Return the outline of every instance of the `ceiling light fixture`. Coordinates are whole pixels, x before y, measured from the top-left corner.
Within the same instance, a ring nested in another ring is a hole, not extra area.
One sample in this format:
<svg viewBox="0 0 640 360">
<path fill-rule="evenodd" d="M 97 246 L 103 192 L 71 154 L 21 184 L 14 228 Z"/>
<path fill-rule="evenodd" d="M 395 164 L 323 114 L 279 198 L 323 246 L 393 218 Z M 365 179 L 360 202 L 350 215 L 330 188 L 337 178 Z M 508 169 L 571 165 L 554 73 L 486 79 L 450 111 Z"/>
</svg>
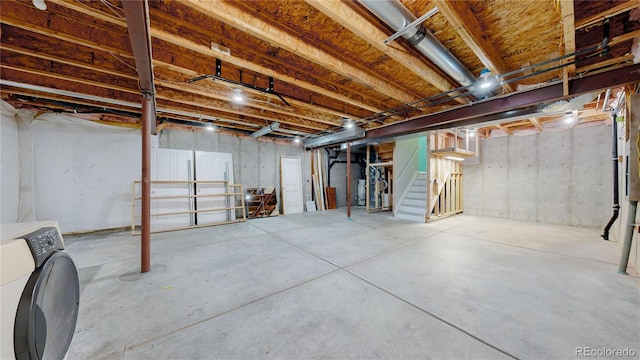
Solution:
<svg viewBox="0 0 640 360">
<path fill-rule="evenodd" d="M 215 125 L 212 123 L 207 123 L 206 128 L 209 132 L 213 132 L 215 129 Z"/>
<path fill-rule="evenodd" d="M 253 138 L 259 138 L 257 137 L 263 136 L 272 132 L 273 131 L 278 129 L 280 124 L 279 122 L 275 122 L 262 128 L 256 131 L 249 136 Z"/>
<path fill-rule="evenodd" d="M 354 127 L 354 123 L 350 118 L 344 117 L 342 118 L 343 122 L 343 127 L 346 129 L 351 129 Z"/>
<path fill-rule="evenodd" d="M 44 0 L 32 0 L 33 5 L 38 9 L 44 11 L 47 9 L 47 6 Z"/>
<path fill-rule="evenodd" d="M 572 111 L 567 113 L 564 118 L 565 123 L 570 124 L 575 123 L 573 122 L 578 122 L 579 118 L 577 109 Z"/>
<path fill-rule="evenodd" d="M 490 70 L 486 69 L 483 69 L 480 74 L 480 81 L 479 85 L 481 89 L 489 89 L 496 85 L 496 80 L 493 76 Z"/>
<path fill-rule="evenodd" d="M 239 81 L 224 78 L 221 73 L 222 63 L 220 59 L 216 59 L 216 71 L 214 75 L 209 74 L 198 76 L 187 81 L 190 83 L 207 79 L 217 80 L 238 86 L 262 92 L 264 94 L 271 94 L 276 96 L 287 106 L 291 106 L 284 98 L 281 94 L 274 91 L 274 80 L 272 76 L 268 77 L 268 88 L 263 88 L 247 83 L 243 82 L 242 75 L 242 70 L 239 71 Z M 225 53 L 230 50 L 222 45 L 223 50 L 216 42 L 211 44 L 213 50 Z M 255 84 L 255 77 L 254 82 Z"/>
<path fill-rule="evenodd" d="M 460 161 L 464 161 L 464 158 L 451 156 L 445 156 L 444 158 L 449 160 Z"/>
<path fill-rule="evenodd" d="M 241 104 L 245 102 L 246 98 L 247 97 L 243 94 L 242 89 L 236 88 L 235 90 L 234 88 L 234 93 L 232 96 L 232 100 L 236 103 Z"/>
<path fill-rule="evenodd" d="M 299 136 L 295 136 L 297 137 L 294 137 L 293 142 L 297 144 L 298 144 L 302 141 L 301 140 Z"/>
</svg>

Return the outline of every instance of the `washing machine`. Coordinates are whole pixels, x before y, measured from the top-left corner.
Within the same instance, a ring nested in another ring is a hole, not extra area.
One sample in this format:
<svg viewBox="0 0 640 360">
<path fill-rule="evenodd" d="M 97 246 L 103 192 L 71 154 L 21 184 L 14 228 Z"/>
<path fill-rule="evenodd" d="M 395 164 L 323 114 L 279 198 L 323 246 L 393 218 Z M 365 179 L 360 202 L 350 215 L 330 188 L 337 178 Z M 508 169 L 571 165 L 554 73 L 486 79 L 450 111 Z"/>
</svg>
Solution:
<svg viewBox="0 0 640 360">
<path fill-rule="evenodd" d="M 64 242 L 56 221 L 23 223 L 0 225 L 1 242 L 0 253 L 0 309 L 1 359 L 24 359 L 53 360 L 65 358 L 75 330 L 79 308 L 79 284 L 76 266 L 68 253 L 64 252 Z"/>
</svg>

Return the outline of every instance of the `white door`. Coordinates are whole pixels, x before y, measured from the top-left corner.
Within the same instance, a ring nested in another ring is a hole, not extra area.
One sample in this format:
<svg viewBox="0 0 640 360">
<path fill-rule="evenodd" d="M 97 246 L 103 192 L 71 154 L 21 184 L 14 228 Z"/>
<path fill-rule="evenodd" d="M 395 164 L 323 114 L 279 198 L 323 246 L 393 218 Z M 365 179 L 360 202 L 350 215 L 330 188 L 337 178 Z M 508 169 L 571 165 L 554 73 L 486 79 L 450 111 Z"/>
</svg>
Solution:
<svg viewBox="0 0 640 360">
<path fill-rule="evenodd" d="M 151 184 L 151 214 L 169 213 L 173 213 L 164 215 L 151 217 L 151 230 L 154 231 L 189 226 L 194 224 L 194 218 L 193 214 L 187 212 L 193 210 L 193 200 L 187 196 L 193 195 L 193 185 L 188 183 L 180 184 Z M 187 181 L 193 179 L 193 153 L 189 150 L 178 150 L 172 149 L 152 148 L 151 180 L 156 181 Z M 152 199 L 155 197 L 164 197 L 166 198 Z M 186 196 L 176 198 L 172 196 Z"/>
<path fill-rule="evenodd" d="M 235 206 L 233 196 L 216 196 L 229 192 L 234 192 L 234 188 L 227 189 L 227 183 L 222 183 L 204 184 L 200 183 L 196 185 L 196 192 L 197 196 L 195 205 L 197 210 L 196 220 L 198 225 L 217 223 L 235 220 L 235 210 L 227 209 Z M 195 151 L 195 174 L 196 180 L 201 181 L 224 180 L 230 184 L 234 184 L 233 173 L 233 169 L 232 154 L 212 152 Z M 225 209 L 223 210 L 211 210 L 213 209 Z"/>
<path fill-rule="evenodd" d="M 303 195 L 301 169 L 301 159 L 298 157 L 293 157 L 281 156 L 281 198 L 283 206 L 283 214 L 290 214 L 303 212 Z"/>
</svg>

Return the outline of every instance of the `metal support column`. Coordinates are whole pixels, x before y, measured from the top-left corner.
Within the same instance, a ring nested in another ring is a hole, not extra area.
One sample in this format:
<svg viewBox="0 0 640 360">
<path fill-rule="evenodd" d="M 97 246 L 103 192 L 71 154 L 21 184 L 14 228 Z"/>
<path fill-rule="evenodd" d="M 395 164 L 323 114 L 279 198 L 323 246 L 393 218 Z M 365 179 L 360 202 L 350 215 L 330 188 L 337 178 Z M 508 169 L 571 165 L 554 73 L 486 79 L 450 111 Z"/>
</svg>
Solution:
<svg viewBox="0 0 640 360">
<path fill-rule="evenodd" d="M 347 215 L 350 220 L 351 216 L 351 143 L 347 143 L 347 192 L 346 190 L 347 196 Z"/>
<path fill-rule="evenodd" d="M 151 179 L 151 129 L 154 123 L 155 125 L 154 100 L 153 94 L 149 93 L 144 93 L 142 103 L 142 158 L 141 207 L 141 214 L 142 218 L 141 223 L 141 272 L 144 273 L 150 271 L 150 235 L 151 231 L 150 227 L 150 205 L 151 187 L 150 183 Z"/>
</svg>

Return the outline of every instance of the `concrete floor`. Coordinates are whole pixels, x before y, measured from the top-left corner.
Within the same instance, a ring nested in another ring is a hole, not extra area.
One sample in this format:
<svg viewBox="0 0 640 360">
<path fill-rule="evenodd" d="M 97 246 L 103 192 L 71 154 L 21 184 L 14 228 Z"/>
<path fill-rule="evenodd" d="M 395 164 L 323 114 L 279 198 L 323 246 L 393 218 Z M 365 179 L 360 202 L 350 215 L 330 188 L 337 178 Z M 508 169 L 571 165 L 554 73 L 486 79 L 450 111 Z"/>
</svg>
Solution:
<svg viewBox="0 0 640 360">
<path fill-rule="evenodd" d="M 64 238 L 79 270 L 81 285 L 81 309 L 68 359 L 238 359 L 367 358 L 422 359 L 576 358 L 576 347 L 631 349 L 640 357 L 640 279 L 617 274 L 618 245 L 600 240 L 599 230 L 544 225 L 461 215 L 429 224 L 418 224 L 393 219 L 389 213 L 368 214 L 357 208 L 348 221 L 344 210 L 287 215 L 228 225 L 152 235 L 152 272 L 139 275 L 139 238 L 126 233 L 98 234 Z"/>
</svg>

